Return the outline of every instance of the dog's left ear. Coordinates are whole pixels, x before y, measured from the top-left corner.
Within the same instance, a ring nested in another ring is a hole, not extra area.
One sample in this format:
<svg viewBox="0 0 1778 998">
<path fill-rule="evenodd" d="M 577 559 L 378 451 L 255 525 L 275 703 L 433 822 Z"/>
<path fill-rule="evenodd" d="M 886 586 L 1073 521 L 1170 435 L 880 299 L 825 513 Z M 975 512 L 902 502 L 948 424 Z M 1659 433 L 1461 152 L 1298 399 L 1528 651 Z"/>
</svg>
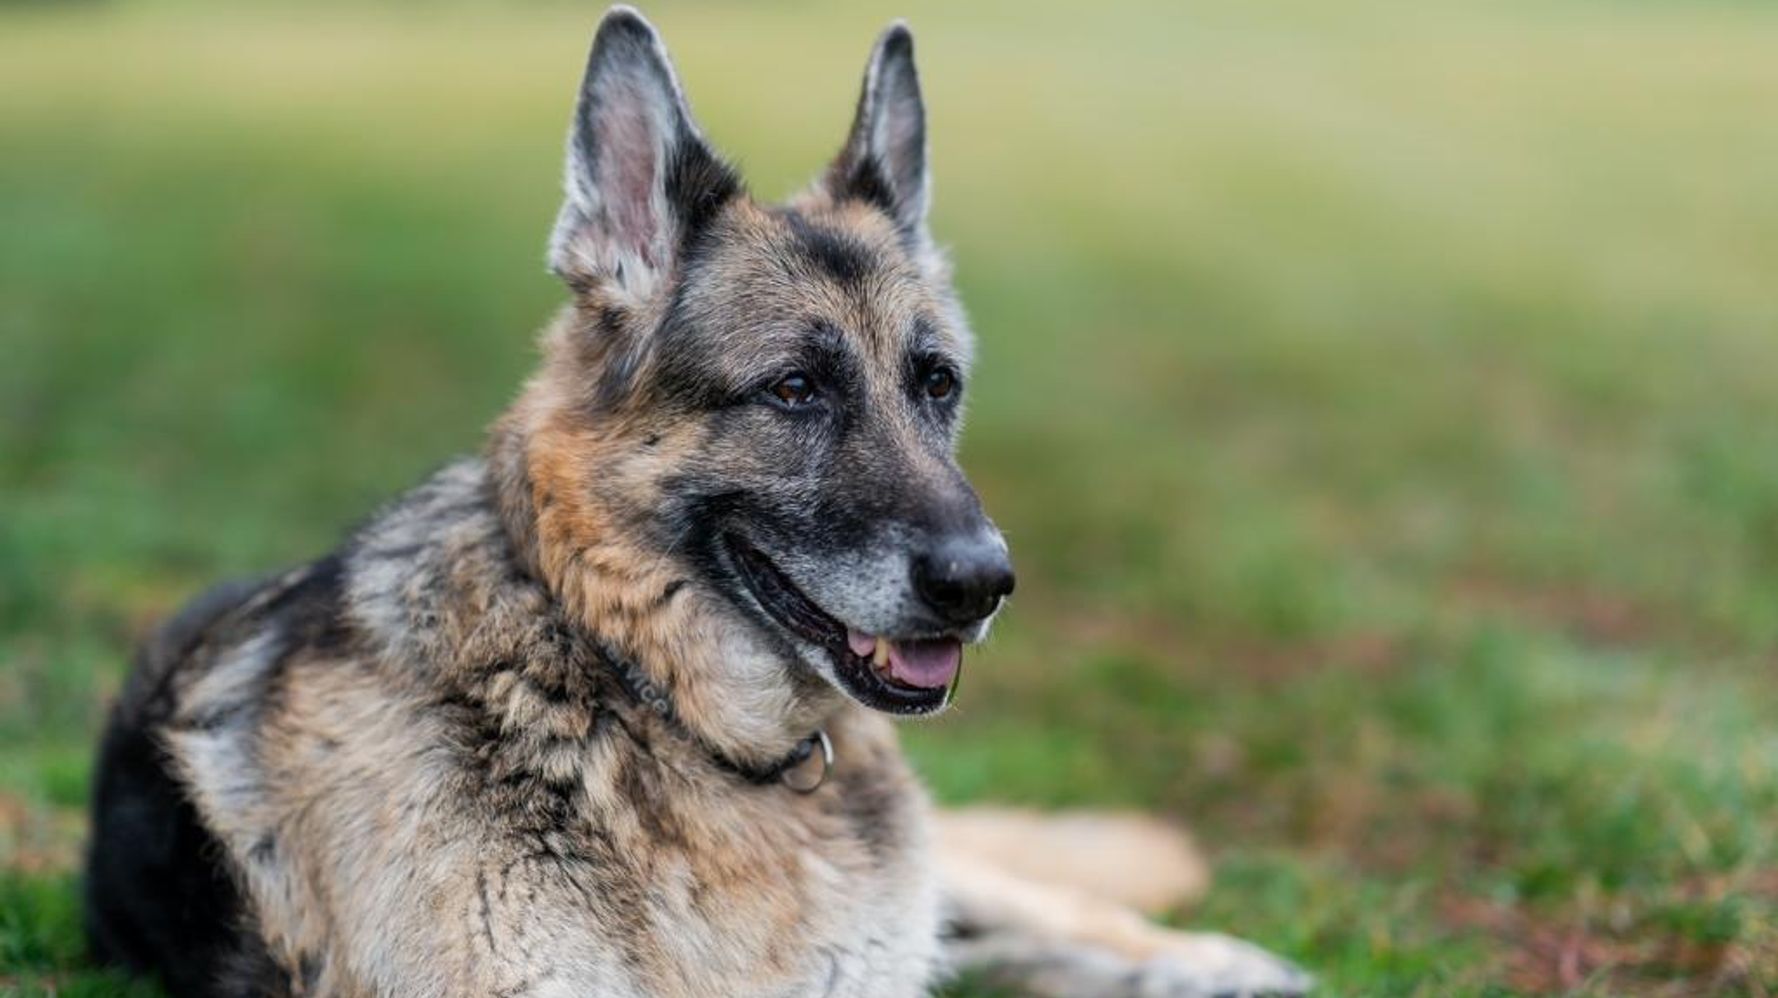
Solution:
<svg viewBox="0 0 1778 998">
<path fill-rule="evenodd" d="M 927 244 L 926 218 L 930 192 L 925 112 L 915 61 L 912 32 L 898 20 L 879 36 L 869 60 L 855 118 L 846 144 L 823 178 L 828 191 L 835 199 L 861 199 L 885 211 L 916 250 Z"/>
<path fill-rule="evenodd" d="M 631 298 L 646 299 L 665 286 L 686 244 L 742 189 L 738 176 L 705 144 L 689 110 L 663 44 L 655 29 L 633 7 L 615 6 L 602 19 L 590 52 L 568 140 L 565 197 L 549 246 L 549 268 L 576 289 L 614 283 Z"/>
</svg>

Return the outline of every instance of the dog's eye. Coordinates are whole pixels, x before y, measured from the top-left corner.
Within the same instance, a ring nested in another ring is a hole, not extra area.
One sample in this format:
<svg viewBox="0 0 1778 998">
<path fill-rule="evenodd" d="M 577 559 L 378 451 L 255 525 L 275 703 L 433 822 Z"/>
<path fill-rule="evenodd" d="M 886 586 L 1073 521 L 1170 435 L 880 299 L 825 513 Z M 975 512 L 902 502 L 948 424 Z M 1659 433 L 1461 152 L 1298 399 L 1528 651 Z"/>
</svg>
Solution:
<svg viewBox="0 0 1778 998">
<path fill-rule="evenodd" d="M 772 385 L 770 393 L 778 403 L 787 408 L 797 408 L 807 405 L 815 399 L 817 393 L 813 380 L 798 371 L 785 376 Z"/>
<path fill-rule="evenodd" d="M 940 400 L 948 398 L 955 392 L 957 385 L 957 379 L 955 373 L 948 367 L 941 366 L 934 368 L 925 375 L 923 386 L 926 393 L 931 399 Z"/>
</svg>

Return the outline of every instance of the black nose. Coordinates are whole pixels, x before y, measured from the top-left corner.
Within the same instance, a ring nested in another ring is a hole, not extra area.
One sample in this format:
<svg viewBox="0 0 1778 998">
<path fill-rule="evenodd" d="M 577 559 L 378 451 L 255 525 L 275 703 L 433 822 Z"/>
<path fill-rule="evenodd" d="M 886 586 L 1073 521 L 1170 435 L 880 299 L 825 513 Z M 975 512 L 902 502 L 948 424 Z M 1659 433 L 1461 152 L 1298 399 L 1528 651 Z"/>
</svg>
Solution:
<svg viewBox="0 0 1778 998">
<path fill-rule="evenodd" d="M 949 537 L 914 557 L 912 568 L 913 585 L 918 595 L 948 625 L 963 625 L 973 623 L 993 613 L 1002 599 L 1014 591 L 1015 577 L 1005 546 L 996 535 L 980 536 Z"/>
</svg>

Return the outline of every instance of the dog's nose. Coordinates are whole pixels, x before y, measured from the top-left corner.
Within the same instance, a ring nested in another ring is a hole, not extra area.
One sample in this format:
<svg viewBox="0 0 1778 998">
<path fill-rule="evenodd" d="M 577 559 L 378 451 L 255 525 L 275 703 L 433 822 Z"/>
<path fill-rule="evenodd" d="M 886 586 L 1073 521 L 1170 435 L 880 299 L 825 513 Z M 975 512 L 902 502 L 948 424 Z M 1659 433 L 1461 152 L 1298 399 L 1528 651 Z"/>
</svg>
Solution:
<svg viewBox="0 0 1778 998">
<path fill-rule="evenodd" d="M 951 536 L 914 557 L 912 567 L 914 589 L 921 599 L 949 625 L 955 626 L 973 623 L 989 616 L 1014 589 L 1015 577 L 1004 542 L 996 534 Z"/>
</svg>

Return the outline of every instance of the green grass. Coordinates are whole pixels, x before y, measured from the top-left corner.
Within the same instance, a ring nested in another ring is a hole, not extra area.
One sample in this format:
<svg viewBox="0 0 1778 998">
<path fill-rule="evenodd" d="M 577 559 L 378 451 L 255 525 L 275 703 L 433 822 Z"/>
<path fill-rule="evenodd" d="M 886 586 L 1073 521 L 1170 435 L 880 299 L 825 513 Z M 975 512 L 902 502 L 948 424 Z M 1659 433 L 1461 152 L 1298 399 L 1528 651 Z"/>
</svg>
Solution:
<svg viewBox="0 0 1778 998">
<path fill-rule="evenodd" d="M 1778 989 L 1778 191 L 1778 11 L 1736 2 L 1350 4 L 1127 1 L 1102 17 L 1063 5 L 916 3 L 888 11 L 784 5 L 672 5 L 658 11 L 704 124 L 768 195 L 793 189 L 837 146 L 870 33 L 893 12 L 912 17 L 933 112 L 938 217 L 982 342 L 965 460 L 1015 547 L 1021 591 L 991 646 L 971 663 L 960 711 L 908 732 L 910 748 L 941 799 L 1145 807 L 1186 821 L 1218 861 L 1213 892 L 1180 922 L 1242 934 L 1303 962 L 1336 994 L 1765 994 Z M 0 993 L 112 994 L 125 985 L 82 967 L 73 882 L 92 739 L 136 637 L 206 581 L 311 557 L 380 500 L 478 439 L 532 362 L 531 332 L 561 297 L 540 267 L 568 98 L 595 11 L 575 4 L 378 9 L 187 3 L 0 7 L 0 886 Z"/>
</svg>

